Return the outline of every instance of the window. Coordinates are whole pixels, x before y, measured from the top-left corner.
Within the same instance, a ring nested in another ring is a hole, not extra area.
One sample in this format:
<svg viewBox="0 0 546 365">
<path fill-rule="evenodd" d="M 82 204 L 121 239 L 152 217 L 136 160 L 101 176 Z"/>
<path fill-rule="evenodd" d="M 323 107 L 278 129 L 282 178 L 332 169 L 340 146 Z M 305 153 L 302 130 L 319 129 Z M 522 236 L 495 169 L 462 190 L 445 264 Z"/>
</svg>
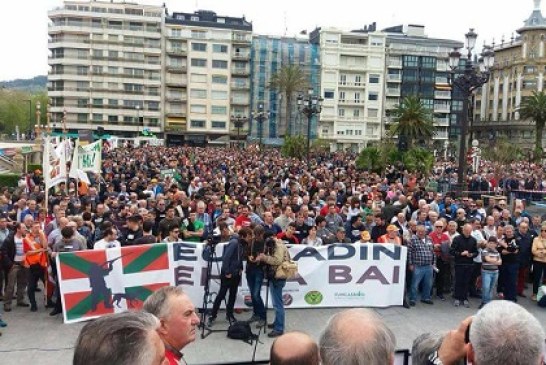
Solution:
<svg viewBox="0 0 546 365">
<path fill-rule="evenodd" d="M 120 68 L 116 67 L 109 66 L 108 69 L 108 73 L 113 75 L 118 74 L 119 70 L 119 69 Z"/>
<path fill-rule="evenodd" d="M 119 54 L 118 51 L 109 51 L 109 58 L 111 59 L 115 59 L 119 58 Z"/>
<path fill-rule="evenodd" d="M 212 60 L 212 67 L 218 69 L 227 69 L 227 61 L 219 60 Z"/>
<path fill-rule="evenodd" d="M 95 106 L 102 106 L 103 104 L 103 99 L 98 98 L 94 98 L 92 103 L 94 107 Z"/>
<path fill-rule="evenodd" d="M 378 115 L 378 109 L 368 109 L 368 117 L 372 118 L 376 118 Z"/>
<path fill-rule="evenodd" d="M 194 104 L 195 105 L 191 105 L 190 109 L 191 113 L 205 114 L 206 112 L 206 105 L 202 105 Z"/>
<path fill-rule="evenodd" d="M 433 57 L 422 57 L 421 60 L 421 66 L 422 68 L 431 69 L 436 69 L 436 59 Z"/>
<path fill-rule="evenodd" d="M 354 97 L 355 104 L 356 103 L 360 103 L 360 92 L 355 92 Z"/>
<path fill-rule="evenodd" d="M 205 59 L 196 58 L 192 58 L 191 61 L 191 66 L 196 67 L 206 67 L 207 65 L 207 60 Z"/>
<path fill-rule="evenodd" d="M 360 86 L 361 84 L 361 77 L 360 75 L 356 75 L 355 78 L 355 84 L 356 86 Z"/>
<path fill-rule="evenodd" d="M 197 22 L 199 21 L 199 17 L 197 16 L 191 16 L 190 19 L 191 21 L 195 21 Z"/>
<path fill-rule="evenodd" d="M 158 111 L 159 109 L 159 102 L 153 101 L 148 101 L 148 110 L 153 111 Z"/>
<path fill-rule="evenodd" d="M 373 101 L 377 101 L 378 99 L 378 93 L 376 92 L 370 92 L 368 95 L 368 100 Z"/>
<path fill-rule="evenodd" d="M 340 91 L 339 94 L 339 100 L 343 102 L 344 100 L 345 102 L 345 97 L 346 95 L 344 91 Z"/>
<path fill-rule="evenodd" d="M 191 82 L 198 83 L 206 83 L 207 81 L 207 75 L 205 74 L 198 74 L 192 73 L 190 77 Z"/>
<path fill-rule="evenodd" d="M 190 97 L 198 99 L 206 99 L 207 97 L 207 90 L 203 89 L 191 89 L 190 92 Z"/>
<path fill-rule="evenodd" d="M 214 100 L 227 100 L 227 91 L 223 91 L 213 90 L 211 93 L 211 98 Z"/>
<path fill-rule="evenodd" d="M 192 128 L 205 128 L 205 124 L 206 124 L 205 120 L 191 120 L 191 122 L 190 124 Z"/>
<path fill-rule="evenodd" d="M 217 44 L 213 44 L 213 52 L 216 53 L 227 53 L 228 51 L 228 47 L 227 45 Z"/>
<path fill-rule="evenodd" d="M 354 109 L 353 112 L 353 117 L 358 118 L 360 115 L 360 110 L 358 109 Z"/>
<path fill-rule="evenodd" d="M 88 91 L 89 87 L 89 82 L 85 81 L 77 81 L 77 84 L 76 91 Z"/>
<path fill-rule="evenodd" d="M 117 123 L 118 121 L 118 116 L 114 115 L 109 115 L 108 118 L 108 122 L 111 123 Z"/>
<path fill-rule="evenodd" d="M 341 108 L 339 108 L 338 111 L 338 116 L 340 117 L 344 117 L 345 115 L 345 109 Z"/>
<path fill-rule="evenodd" d="M 171 29 L 171 36 L 176 37 L 181 37 L 181 29 Z"/>
<path fill-rule="evenodd" d="M 224 121 L 212 121 L 211 123 L 211 127 L 214 129 L 225 129 L 226 127 L 226 122 Z"/>
<path fill-rule="evenodd" d="M 88 120 L 88 114 L 86 113 L 78 113 L 77 116 L 77 121 L 81 123 L 86 123 Z"/>
<path fill-rule="evenodd" d="M 380 80 L 380 75 L 374 74 L 370 74 L 369 77 L 369 83 L 372 84 L 378 84 Z"/>
<path fill-rule="evenodd" d="M 418 57 L 416 56 L 403 56 L 403 66 L 406 67 L 418 67 Z"/>
<path fill-rule="evenodd" d="M 108 105 L 111 106 L 117 106 L 118 104 L 118 100 L 116 99 L 109 99 L 108 101 Z"/>
<path fill-rule="evenodd" d="M 226 115 L 227 113 L 227 107 L 225 106 L 217 106 L 213 105 L 211 108 L 211 113 L 215 115 Z"/>
<path fill-rule="evenodd" d="M 227 84 L 227 76 L 213 75 L 212 78 L 212 83 L 215 84 Z"/>
<path fill-rule="evenodd" d="M 205 43 L 192 43 L 192 50 L 195 51 L 202 52 L 206 52 L 207 48 L 207 44 Z"/>
<path fill-rule="evenodd" d="M 346 85 L 347 81 L 347 76 L 345 75 L 340 75 L 340 82 L 338 82 L 342 85 Z"/>
<path fill-rule="evenodd" d="M 156 96 L 159 95 L 159 88 L 157 87 L 148 87 L 148 95 Z"/>
<path fill-rule="evenodd" d="M 334 97 L 334 91 L 332 90 L 325 90 L 324 93 L 324 98 L 327 99 L 333 99 Z"/>
<path fill-rule="evenodd" d="M 95 122 L 102 122 L 103 120 L 103 116 L 104 115 L 100 114 L 93 113 L 92 116 L 92 120 Z"/>
<path fill-rule="evenodd" d="M 83 107 L 87 107 L 87 99 L 78 99 L 77 102 L 77 106 L 81 108 Z"/>
<path fill-rule="evenodd" d="M 205 39 L 207 33 L 205 31 L 201 31 L 193 30 L 191 32 L 191 37 L 195 39 Z M 192 19 L 193 21 L 193 16 Z M 197 19 L 198 21 L 198 18 Z"/>
<path fill-rule="evenodd" d="M 101 66 L 92 66 L 92 73 L 95 74 L 102 74 L 103 72 L 103 67 Z"/>
<path fill-rule="evenodd" d="M 87 75 L 88 73 L 88 67 L 86 66 L 77 66 L 77 74 L 80 75 Z"/>
<path fill-rule="evenodd" d="M 103 50 L 95 49 L 93 51 L 93 57 L 96 58 L 102 58 L 103 56 Z M 82 55 L 80 54 L 81 50 L 79 51 L 78 52 L 78 56 Z M 77 57 L 80 58 L 85 58 L 87 57 Z"/>
</svg>

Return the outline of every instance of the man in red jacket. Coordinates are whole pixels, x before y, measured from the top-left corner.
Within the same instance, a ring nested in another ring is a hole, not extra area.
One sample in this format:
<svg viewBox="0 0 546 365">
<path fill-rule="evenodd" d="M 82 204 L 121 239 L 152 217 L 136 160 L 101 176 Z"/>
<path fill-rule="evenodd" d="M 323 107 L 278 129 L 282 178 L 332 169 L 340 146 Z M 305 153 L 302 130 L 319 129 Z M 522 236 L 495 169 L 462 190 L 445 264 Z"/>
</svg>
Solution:
<svg viewBox="0 0 546 365">
<path fill-rule="evenodd" d="M 157 330 L 165 346 L 165 355 L 169 362 L 169 365 L 179 365 L 183 356 L 182 352 L 183 348 L 195 340 L 197 328 L 200 322 L 200 320 L 195 311 L 195 307 L 189 298 L 180 287 L 166 286 L 158 290 L 148 297 L 143 305 L 143 310 L 155 315 L 160 321 L 160 326 Z"/>
</svg>

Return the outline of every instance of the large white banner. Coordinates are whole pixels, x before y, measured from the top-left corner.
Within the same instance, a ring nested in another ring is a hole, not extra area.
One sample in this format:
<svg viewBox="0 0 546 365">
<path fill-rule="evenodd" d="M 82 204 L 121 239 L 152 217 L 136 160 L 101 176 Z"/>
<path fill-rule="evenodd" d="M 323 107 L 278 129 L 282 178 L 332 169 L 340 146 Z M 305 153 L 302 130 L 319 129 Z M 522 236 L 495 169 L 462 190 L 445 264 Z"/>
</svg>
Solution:
<svg viewBox="0 0 546 365">
<path fill-rule="evenodd" d="M 204 244 L 199 243 L 181 242 L 173 244 L 161 244 L 125 247 L 103 250 L 62 253 L 58 256 L 57 262 L 65 322 L 70 323 L 97 317 L 101 315 L 139 308 L 148 295 L 162 286 L 175 285 L 183 287 L 197 307 L 202 307 L 204 300 L 211 306 L 219 287 L 219 275 L 224 244 L 219 244 L 216 249 L 216 257 L 212 263 L 210 286 L 210 295 L 205 299 L 204 291 L 209 256 L 204 250 Z M 336 244 L 323 247 L 313 247 L 298 245 L 290 247 L 291 257 L 298 262 L 299 272 L 297 277 L 288 281 L 283 292 L 284 305 L 288 308 L 334 307 L 384 307 L 402 304 L 403 299 L 407 250 L 404 246 L 371 244 Z M 251 307 L 251 301 L 244 273 L 237 299 L 237 307 Z M 266 298 L 266 283 L 265 281 L 262 296 Z"/>
</svg>

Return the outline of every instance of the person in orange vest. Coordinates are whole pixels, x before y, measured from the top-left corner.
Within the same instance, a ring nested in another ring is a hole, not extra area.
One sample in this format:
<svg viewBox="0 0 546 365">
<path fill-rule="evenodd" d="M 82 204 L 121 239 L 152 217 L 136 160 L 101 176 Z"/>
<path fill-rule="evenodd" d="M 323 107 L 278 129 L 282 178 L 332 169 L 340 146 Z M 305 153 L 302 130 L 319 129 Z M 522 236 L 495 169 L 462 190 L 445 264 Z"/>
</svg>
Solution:
<svg viewBox="0 0 546 365">
<path fill-rule="evenodd" d="M 387 228 L 387 233 L 383 235 L 382 235 L 378 238 L 377 243 L 386 244 L 390 243 L 393 244 L 401 245 L 402 241 L 400 236 L 399 235 L 399 229 L 394 225 L 389 225 Z"/>
<path fill-rule="evenodd" d="M 45 271 L 47 267 L 47 240 L 44 233 L 41 228 L 41 224 L 38 220 L 32 224 L 30 232 L 23 237 L 23 248 L 25 256 L 23 260 L 23 264 L 29 271 L 28 294 L 30 305 L 30 309 L 33 313 L 37 311 L 37 306 L 35 296 L 38 280 L 41 280 L 45 284 Z"/>
</svg>

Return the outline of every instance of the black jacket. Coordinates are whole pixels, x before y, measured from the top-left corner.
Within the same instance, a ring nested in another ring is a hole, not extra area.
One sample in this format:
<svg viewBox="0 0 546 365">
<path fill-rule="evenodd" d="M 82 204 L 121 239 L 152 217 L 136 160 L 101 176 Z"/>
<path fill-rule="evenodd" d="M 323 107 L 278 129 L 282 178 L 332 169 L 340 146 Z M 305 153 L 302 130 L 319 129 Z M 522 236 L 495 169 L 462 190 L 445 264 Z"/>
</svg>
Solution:
<svg viewBox="0 0 546 365">
<path fill-rule="evenodd" d="M 231 277 L 239 276 L 241 271 L 243 267 L 243 258 L 245 251 L 241 241 L 238 236 L 233 236 L 225 247 L 222 258 L 222 262 L 221 275 L 224 276 L 230 274 L 233 276 Z"/>
<path fill-rule="evenodd" d="M 454 238 L 451 247 L 450 252 L 454 259 L 455 265 L 473 265 L 473 258 L 478 255 L 477 242 L 475 238 L 471 236 L 466 237 L 462 234 Z M 470 254 L 470 256 L 461 256 L 461 252 L 468 251 Z"/>
<path fill-rule="evenodd" d="M 15 256 L 16 250 L 15 241 L 14 243 L 14 238 L 15 232 L 11 232 L 6 238 L 3 243 L 1 251 L 1 256 L 0 267 L 5 269 L 9 269 L 13 264 Z"/>
</svg>

